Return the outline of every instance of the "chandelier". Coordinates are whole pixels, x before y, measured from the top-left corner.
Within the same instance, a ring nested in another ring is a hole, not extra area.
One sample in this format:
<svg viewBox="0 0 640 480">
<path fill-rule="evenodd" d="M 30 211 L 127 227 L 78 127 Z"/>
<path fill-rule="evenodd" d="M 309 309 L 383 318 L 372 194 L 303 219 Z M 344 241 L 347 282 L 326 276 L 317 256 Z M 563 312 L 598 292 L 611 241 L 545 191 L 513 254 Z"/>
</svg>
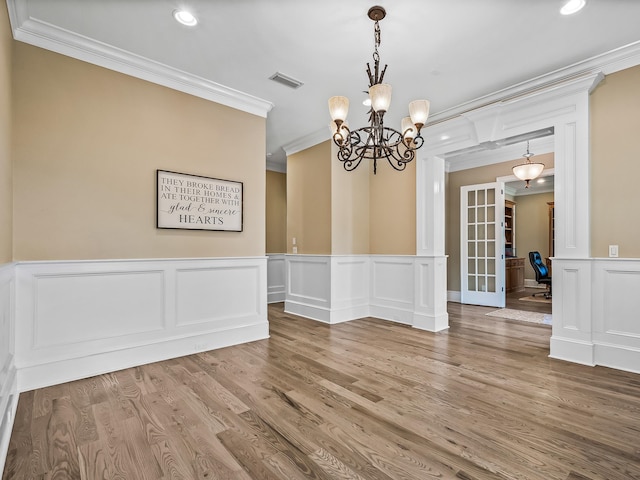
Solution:
<svg viewBox="0 0 640 480">
<path fill-rule="evenodd" d="M 380 69 L 380 59 L 378 51 L 381 37 L 379 23 L 386 15 L 385 9 L 379 5 L 369 8 L 368 17 L 374 21 L 374 69 L 367 63 L 367 73 L 369 80 L 369 98 L 371 103 L 369 113 L 369 125 L 355 130 L 350 130 L 346 121 L 350 101 L 345 96 L 334 96 L 329 99 L 329 106 L 333 141 L 339 148 L 337 156 L 347 171 L 352 171 L 365 159 L 373 159 L 374 175 L 376 172 L 378 159 L 386 159 L 395 170 L 402 171 L 415 157 L 415 153 L 424 143 L 420 131 L 427 121 L 430 103 L 426 100 L 417 100 L 409 104 L 410 116 L 402 119 L 400 131 L 384 126 L 383 120 L 391 102 L 391 85 L 383 83 L 387 65 Z"/>
<path fill-rule="evenodd" d="M 527 141 L 527 152 L 522 156 L 526 159 L 525 163 L 517 165 L 513 167 L 513 172 L 515 176 L 521 180 L 527 181 L 526 182 L 525 188 L 529 188 L 530 180 L 537 178 L 541 174 L 544 169 L 545 165 L 539 162 L 535 163 L 531 162 L 531 158 L 534 154 L 529 152 L 529 141 Z"/>
</svg>

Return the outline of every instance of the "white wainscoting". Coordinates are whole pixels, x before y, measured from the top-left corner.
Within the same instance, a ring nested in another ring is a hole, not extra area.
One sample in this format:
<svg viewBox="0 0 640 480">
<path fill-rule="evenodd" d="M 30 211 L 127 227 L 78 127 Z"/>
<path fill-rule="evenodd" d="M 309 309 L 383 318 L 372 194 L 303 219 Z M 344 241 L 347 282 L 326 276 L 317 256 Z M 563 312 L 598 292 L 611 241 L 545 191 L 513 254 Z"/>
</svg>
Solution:
<svg viewBox="0 0 640 480">
<path fill-rule="evenodd" d="M 285 301 L 286 293 L 286 273 L 285 254 L 267 254 L 268 261 L 267 264 L 268 303 L 276 303 Z"/>
<path fill-rule="evenodd" d="M 369 316 L 369 289 L 370 263 L 367 256 L 331 256 L 331 304 L 330 323 L 336 323 Z"/>
<path fill-rule="evenodd" d="M 370 316 L 406 324 L 432 331 L 437 331 L 448 327 L 448 315 L 446 311 L 446 257 L 362 255 L 286 255 L 287 288 L 284 311 L 327 323 L 337 323 Z"/>
<path fill-rule="evenodd" d="M 330 323 L 331 291 L 331 257 L 318 255 L 286 255 L 286 288 L 285 311 L 301 316 L 325 322 Z"/>
<path fill-rule="evenodd" d="M 14 349 L 14 311 L 13 307 L 14 289 L 14 264 L 0 265 L 0 472 L 3 471 L 15 414 L 18 398 L 17 379 L 13 353 Z"/>
<path fill-rule="evenodd" d="M 624 260 L 599 259 L 594 261 L 594 269 L 592 273 L 592 332 L 595 349 L 594 364 L 640 373 L 640 259 Z"/>
<path fill-rule="evenodd" d="M 267 261 L 265 257 L 230 258 L 41 262 L 19 263 L 16 267 L 16 338 L 15 362 L 18 373 L 18 389 L 23 391 L 170 358 L 251 341 L 268 337 L 267 300 Z"/>
<path fill-rule="evenodd" d="M 414 288 L 414 257 L 408 256 L 372 256 L 371 261 L 371 316 L 400 323 L 412 325 L 415 293 Z"/>
</svg>

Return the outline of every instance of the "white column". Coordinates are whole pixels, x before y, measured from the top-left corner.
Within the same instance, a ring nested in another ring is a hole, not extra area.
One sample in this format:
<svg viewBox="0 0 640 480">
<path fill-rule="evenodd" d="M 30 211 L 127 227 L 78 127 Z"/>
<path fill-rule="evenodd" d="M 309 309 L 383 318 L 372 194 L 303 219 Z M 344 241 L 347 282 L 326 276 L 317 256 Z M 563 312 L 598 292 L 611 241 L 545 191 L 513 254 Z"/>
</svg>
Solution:
<svg viewBox="0 0 640 480">
<path fill-rule="evenodd" d="M 554 126 L 555 133 L 555 252 L 553 263 L 553 316 L 552 337 L 550 343 L 550 356 L 588 365 L 595 365 L 595 350 L 592 337 L 592 312 L 590 244 L 590 171 L 589 148 L 589 94 L 587 90 L 574 94 L 574 109 L 571 116 L 557 119 Z"/>
<path fill-rule="evenodd" d="M 445 255 L 445 190 L 444 186 L 445 166 L 443 158 L 434 156 L 417 158 L 416 180 L 417 217 L 416 221 L 417 231 L 416 247 L 417 251 L 414 275 L 414 304 L 413 327 L 435 332 L 448 328 L 447 297 L 447 259 Z"/>
</svg>

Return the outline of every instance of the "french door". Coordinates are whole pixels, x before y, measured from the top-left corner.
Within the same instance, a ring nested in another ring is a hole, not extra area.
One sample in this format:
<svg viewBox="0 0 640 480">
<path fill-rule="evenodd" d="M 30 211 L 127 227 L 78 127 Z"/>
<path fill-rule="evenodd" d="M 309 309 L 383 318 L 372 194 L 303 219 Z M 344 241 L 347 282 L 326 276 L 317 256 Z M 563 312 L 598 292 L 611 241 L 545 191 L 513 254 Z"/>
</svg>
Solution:
<svg viewBox="0 0 640 480">
<path fill-rule="evenodd" d="M 504 210 L 504 184 L 499 182 L 461 187 L 461 256 L 461 303 L 501 307 L 505 307 Z"/>
</svg>

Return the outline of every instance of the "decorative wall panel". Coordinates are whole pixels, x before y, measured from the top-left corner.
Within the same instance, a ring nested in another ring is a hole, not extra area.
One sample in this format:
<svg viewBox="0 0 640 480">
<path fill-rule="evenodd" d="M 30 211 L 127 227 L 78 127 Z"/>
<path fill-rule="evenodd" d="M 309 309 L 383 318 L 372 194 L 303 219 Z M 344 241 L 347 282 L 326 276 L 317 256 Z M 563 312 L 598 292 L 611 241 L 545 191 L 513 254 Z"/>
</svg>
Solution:
<svg viewBox="0 0 640 480">
<path fill-rule="evenodd" d="M 266 305 L 266 257 L 241 258 L 109 261 L 37 262 L 20 263 L 16 267 L 16 348 L 15 361 L 18 372 L 18 387 L 21 391 L 85 377 L 132 366 L 268 337 L 268 325 Z"/>
</svg>

